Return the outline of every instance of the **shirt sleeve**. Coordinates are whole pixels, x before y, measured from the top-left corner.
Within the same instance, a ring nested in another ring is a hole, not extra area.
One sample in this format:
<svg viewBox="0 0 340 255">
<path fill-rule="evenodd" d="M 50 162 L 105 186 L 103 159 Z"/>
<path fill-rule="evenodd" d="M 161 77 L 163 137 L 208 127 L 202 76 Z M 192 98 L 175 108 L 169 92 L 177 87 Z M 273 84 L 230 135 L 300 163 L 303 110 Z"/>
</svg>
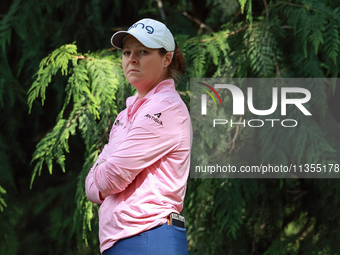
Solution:
<svg viewBox="0 0 340 255">
<path fill-rule="evenodd" d="M 93 203 L 101 204 L 104 200 L 100 199 L 99 191 L 95 184 L 94 183 L 94 172 L 97 166 L 105 162 L 105 159 L 103 155 L 105 155 L 104 151 L 107 146 L 108 145 L 106 145 L 103 150 L 103 151 L 99 156 L 92 168 L 90 170 L 86 178 L 85 183 L 85 190 L 87 198 Z"/>
<path fill-rule="evenodd" d="M 107 150 L 110 144 L 106 144 L 101 152 L 98 157 L 92 168 L 90 170 L 85 180 L 85 190 L 87 198 L 93 203 L 101 204 L 104 200 L 100 199 L 99 191 L 94 182 L 94 170 L 95 172 L 97 166 L 105 162 L 106 160 Z M 112 130 L 113 132 L 115 126 L 112 127 L 110 134 L 110 138 L 111 137 Z"/>
<path fill-rule="evenodd" d="M 103 164 L 98 165 L 93 173 L 93 182 L 98 190 L 106 194 L 115 194 L 124 190 L 135 178 L 142 170 L 150 166 L 165 156 L 177 147 L 181 139 L 181 131 L 183 120 L 180 113 L 179 108 L 164 100 L 156 103 L 150 102 L 141 106 L 135 114 L 127 132 L 126 137 L 113 154 L 109 156 Z"/>
<path fill-rule="evenodd" d="M 87 198 L 93 203 L 100 204 L 105 200 L 101 200 L 100 198 L 99 191 L 95 185 L 94 182 L 94 178 L 92 169 L 91 169 L 86 178 L 85 184 L 86 183 L 85 187 Z"/>
</svg>

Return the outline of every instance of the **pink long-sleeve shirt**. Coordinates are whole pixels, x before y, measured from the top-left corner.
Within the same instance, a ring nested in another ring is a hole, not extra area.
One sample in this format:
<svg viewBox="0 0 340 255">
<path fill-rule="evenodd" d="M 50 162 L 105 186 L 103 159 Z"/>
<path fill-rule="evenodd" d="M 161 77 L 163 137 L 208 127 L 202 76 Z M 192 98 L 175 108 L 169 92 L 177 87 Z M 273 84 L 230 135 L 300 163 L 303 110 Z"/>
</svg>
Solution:
<svg viewBox="0 0 340 255">
<path fill-rule="evenodd" d="M 85 182 L 87 198 L 92 202 L 100 204 L 99 215 L 99 236 L 101 253 L 113 246 L 116 241 L 139 233 L 165 223 L 170 212 L 180 213 L 183 207 L 190 162 L 190 153 L 192 137 L 190 117 L 186 106 L 175 89 L 174 81 L 170 79 L 163 81 L 154 88 L 142 99 L 138 99 L 138 94 L 128 98 L 126 102 L 127 108 L 118 115 L 110 133 L 110 138 L 88 175 Z M 100 199 L 99 192 L 110 195 L 103 200 Z"/>
</svg>

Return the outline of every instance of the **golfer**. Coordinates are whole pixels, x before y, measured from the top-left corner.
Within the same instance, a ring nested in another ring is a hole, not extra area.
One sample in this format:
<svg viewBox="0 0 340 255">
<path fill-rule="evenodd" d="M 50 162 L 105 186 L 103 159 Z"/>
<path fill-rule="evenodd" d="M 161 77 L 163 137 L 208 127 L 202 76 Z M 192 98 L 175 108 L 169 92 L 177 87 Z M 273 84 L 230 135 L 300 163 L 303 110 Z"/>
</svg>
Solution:
<svg viewBox="0 0 340 255">
<path fill-rule="evenodd" d="M 106 144 L 88 175 L 86 179 L 86 193 L 89 200 L 94 203 L 100 204 L 99 215 L 99 228 L 100 250 L 105 255 L 177 255 L 188 254 L 188 250 L 184 217 L 180 213 L 183 207 L 190 162 L 191 138 L 191 122 L 187 108 L 175 88 L 174 78 L 185 71 L 185 59 L 177 47 L 173 36 L 169 30 L 163 23 L 150 19 L 142 19 L 134 24 L 126 31 L 121 31 L 114 34 L 111 40 L 113 46 L 122 50 L 122 63 L 124 74 L 129 83 L 136 88 L 137 93 L 126 100 L 126 108 L 117 117 L 111 130 L 108 144 Z"/>
</svg>

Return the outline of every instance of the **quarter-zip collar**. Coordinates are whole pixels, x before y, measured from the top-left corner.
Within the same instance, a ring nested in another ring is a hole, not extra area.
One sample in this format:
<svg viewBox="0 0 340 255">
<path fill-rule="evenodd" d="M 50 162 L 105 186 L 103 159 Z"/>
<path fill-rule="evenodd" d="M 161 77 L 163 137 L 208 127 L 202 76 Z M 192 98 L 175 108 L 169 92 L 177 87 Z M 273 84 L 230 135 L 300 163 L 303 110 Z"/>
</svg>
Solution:
<svg viewBox="0 0 340 255">
<path fill-rule="evenodd" d="M 128 117 L 133 116 L 140 106 L 153 95 L 160 92 L 165 92 L 175 90 L 175 86 L 174 81 L 173 79 L 168 79 L 162 81 L 145 95 L 143 98 L 139 99 L 138 95 L 138 91 L 134 96 L 127 98 L 126 103 L 128 115 Z"/>
</svg>

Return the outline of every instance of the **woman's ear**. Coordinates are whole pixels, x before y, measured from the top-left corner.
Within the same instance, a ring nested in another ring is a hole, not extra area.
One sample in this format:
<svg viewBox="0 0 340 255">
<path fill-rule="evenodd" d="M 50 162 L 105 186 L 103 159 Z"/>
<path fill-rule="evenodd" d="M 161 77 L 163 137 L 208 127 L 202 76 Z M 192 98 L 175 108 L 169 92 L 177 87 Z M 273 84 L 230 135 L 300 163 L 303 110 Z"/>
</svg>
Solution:
<svg viewBox="0 0 340 255">
<path fill-rule="evenodd" d="M 172 53 L 171 52 L 167 52 L 165 56 L 165 60 L 164 64 L 165 66 L 169 66 L 171 64 L 172 60 Z"/>
</svg>

